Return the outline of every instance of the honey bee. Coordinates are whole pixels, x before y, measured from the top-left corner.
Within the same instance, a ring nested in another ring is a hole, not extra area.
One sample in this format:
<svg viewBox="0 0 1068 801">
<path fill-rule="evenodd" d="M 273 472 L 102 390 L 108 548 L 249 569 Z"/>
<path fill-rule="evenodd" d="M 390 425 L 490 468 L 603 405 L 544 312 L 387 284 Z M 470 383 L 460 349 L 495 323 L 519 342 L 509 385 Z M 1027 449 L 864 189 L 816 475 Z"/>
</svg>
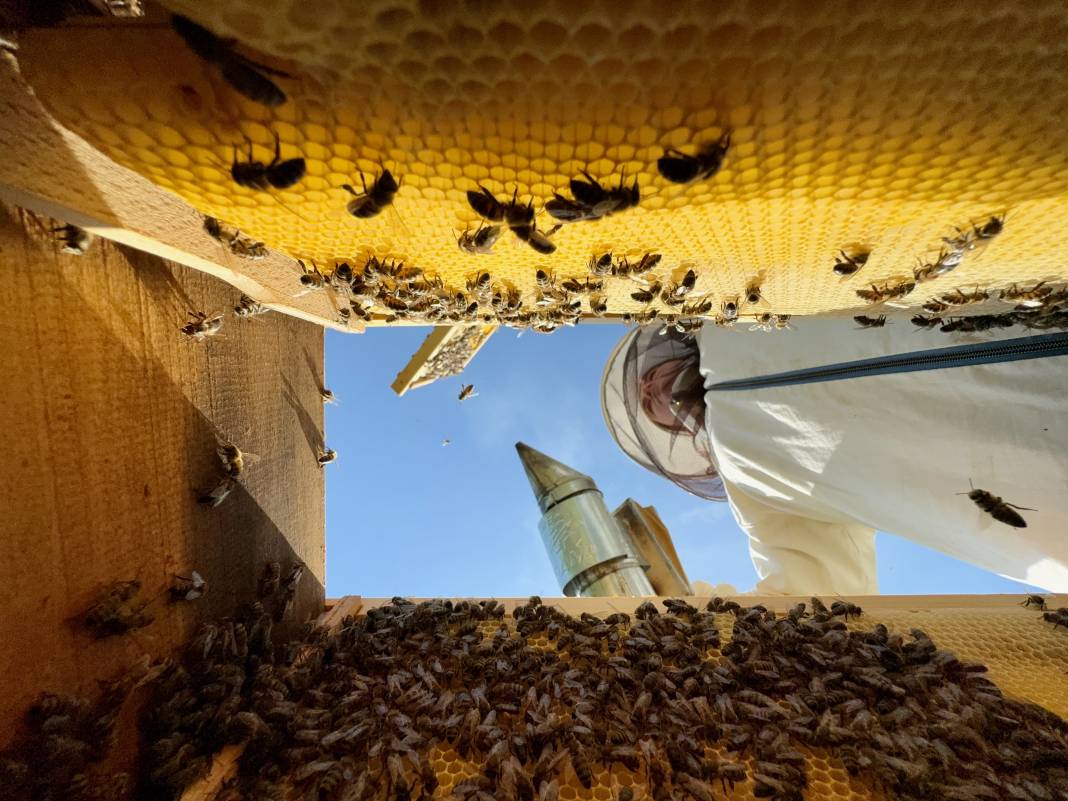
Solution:
<svg viewBox="0 0 1068 801">
<path fill-rule="evenodd" d="M 555 276 L 551 273 L 541 269 L 537 269 L 535 276 L 535 282 L 538 288 L 544 292 L 549 292 L 555 289 Z"/>
<path fill-rule="evenodd" d="M 857 605 L 847 601 L 839 600 L 832 603 L 830 610 L 832 616 L 842 616 L 847 618 L 852 617 L 860 617 L 862 614 L 862 609 Z"/>
<path fill-rule="evenodd" d="M 761 330 L 759 331 L 769 332 L 773 331 L 775 326 L 775 315 L 768 312 L 756 314 L 754 318 L 754 323 L 750 328 L 751 331 Z"/>
<path fill-rule="evenodd" d="M 879 328 L 885 326 L 887 319 L 885 315 L 881 315 L 877 317 L 871 317 L 864 315 L 858 315 L 853 318 L 860 329 L 873 328 Z"/>
<path fill-rule="evenodd" d="M 791 315 L 785 314 L 777 314 L 775 317 L 775 328 L 778 330 L 786 330 L 791 328 L 790 323 Z"/>
<path fill-rule="evenodd" d="M 685 316 L 703 316 L 710 313 L 714 306 L 713 302 L 707 298 L 704 298 L 682 306 L 681 310 L 681 314 Z"/>
<path fill-rule="evenodd" d="M 688 155 L 674 148 L 668 148 L 658 160 L 657 167 L 661 176 L 672 183 L 687 184 L 697 180 L 706 180 L 716 175 L 722 166 L 730 146 L 732 131 L 726 130 L 717 141 L 700 146 L 697 155 Z"/>
<path fill-rule="evenodd" d="M 947 311 L 951 308 L 949 304 L 944 303 L 936 299 L 931 299 L 931 300 L 923 304 L 922 308 L 926 311 L 935 314 L 941 314 Z"/>
<path fill-rule="evenodd" d="M 973 230 L 976 238 L 980 240 L 991 240 L 1002 232 L 1004 226 L 1005 214 L 998 216 L 992 216 L 984 223 L 980 226 L 973 226 Z"/>
<path fill-rule="evenodd" d="M 234 315 L 241 317 L 250 317 L 260 315 L 270 311 L 269 307 L 258 302 L 246 295 L 242 295 L 238 303 L 234 308 Z"/>
<path fill-rule="evenodd" d="M 381 173 L 375 178 L 369 189 L 367 185 L 364 174 L 359 173 L 363 191 L 358 193 L 349 183 L 342 184 L 341 188 L 353 196 L 346 206 L 348 213 L 357 218 L 364 219 L 376 216 L 393 203 L 394 198 L 399 189 L 400 184 L 388 169 L 383 168 Z"/>
<path fill-rule="evenodd" d="M 592 294 L 589 299 L 589 305 L 591 313 L 599 317 L 604 315 L 608 309 L 606 297 L 600 294 Z"/>
<path fill-rule="evenodd" d="M 1031 508 L 1016 506 L 985 490 L 972 487 L 968 493 L 956 493 L 960 495 L 966 495 L 983 511 L 989 514 L 996 520 L 1010 526 L 1018 528 L 1027 528 L 1027 523 L 1016 510 L 1027 511 L 1037 511 Z"/>
<path fill-rule="evenodd" d="M 951 293 L 942 294 L 939 299 L 944 303 L 954 306 L 965 305 L 984 302 L 989 299 L 989 292 L 984 290 L 977 289 L 973 292 L 966 293 L 958 289 Z"/>
<path fill-rule="evenodd" d="M 217 507 L 224 501 L 237 485 L 236 479 L 227 476 L 222 479 L 210 490 L 202 494 L 198 498 L 198 503 L 211 508 Z"/>
<path fill-rule="evenodd" d="M 90 232 L 72 224 L 67 224 L 52 230 L 61 244 L 61 252 L 72 255 L 84 255 L 90 246 L 94 237 Z"/>
<path fill-rule="evenodd" d="M 611 252 L 600 255 L 591 257 L 588 267 L 590 273 L 595 276 L 605 276 L 612 273 L 613 263 L 613 256 Z"/>
<path fill-rule="evenodd" d="M 183 325 L 180 330 L 183 334 L 197 342 L 203 341 L 206 337 L 212 337 L 218 334 L 223 324 L 223 315 L 209 317 L 206 313 L 198 311 L 189 312 L 191 321 Z"/>
<path fill-rule="evenodd" d="M 232 478 L 237 478 L 245 469 L 245 468 L 259 459 L 255 455 L 242 452 L 237 446 L 226 442 L 220 442 L 217 448 L 217 454 L 222 464 L 225 473 Z"/>
<path fill-rule="evenodd" d="M 457 399 L 462 402 L 471 398 L 478 396 L 478 394 L 473 384 L 467 384 L 462 386 Z"/>
<path fill-rule="evenodd" d="M 922 329 L 931 329 L 939 326 L 943 324 L 942 318 L 938 317 L 929 317 L 922 315 L 916 315 L 911 318 L 911 323 L 915 326 Z"/>
<path fill-rule="evenodd" d="M 252 189 L 267 190 L 271 188 L 284 189 L 292 187 L 304 177 L 306 169 L 304 157 L 293 158 L 282 161 L 280 155 L 280 141 L 277 133 L 274 134 L 275 143 L 274 156 L 269 164 L 254 160 L 252 141 L 248 140 L 249 150 L 248 161 L 242 162 L 238 161 L 237 146 L 234 144 L 234 154 L 231 169 L 231 178 L 240 186 Z"/>
<path fill-rule="evenodd" d="M 83 624 L 98 639 L 126 633 L 131 630 L 146 626 L 153 621 L 153 617 L 145 613 L 146 603 L 134 601 L 141 591 L 141 583 L 136 580 L 122 582 L 117 582 L 108 587 L 100 597 L 89 607 L 82 620 Z"/>
<path fill-rule="evenodd" d="M 337 402 L 337 399 L 334 393 L 330 390 L 326 388 L 320 388 L 320 394 L 322 399 L 325 404 L 332 404 Z"/>
<path fill-rule="evenodd" d="M 645 289 L 631 293 L 631 298 L 640 303 L 647 304 L 651 303 L 657 296 L 661 289 L 661 284 L 655 281 Z"/>
<path fill-rule="evenodd" d="M 862 251 L 848 256 L 843 249 L 839 253 L 840 259 L 834 264 L 833 271 L 837 274 L 846 277 L 851 276 L 861 269 L 867 262 L 870 256 L 870 252 Z"/>
<path fill-rule="evenodd" d="M 1030 289 L 1019 289 L 1016 284 L 999 292 L 999 299 L 1006 301 L 1019 301 L 1019 307 L 1026 308 L 1041 307 L 1045 300 L 1054 289 L 1043 280 Z"/>
<path fill-rule="evenodd" d="M 321 468 L 330 463 L 334 462 L 337 458 L 337 452 L 332 449 L 319 449 L 317 460 L 317 463 Z"/>
<path fill-rule="evenodd" d="M 265 566 L 264 570 L 259 579 L 258 584 L 257 593 L 259 598 L 266 598 L 274 595 L 279 590 L 281 579 L 281 567 L 279 562 L 268 562 Z"/>
<path fill-rule="evenodd" d="M 1044 596 L 1034 594 L 1030 594 L 1025 597 L 1025 599 L 1020 605 L 1027 607 L 1034 606 L 1040 610 L 1045 610 L 1048 608 Z"/>
<path fill-rule="evenodd" d="M 681 304 L 683 300 L 692 290 L 696 284 L 697 276 L 695 270 L 689 269 L 679 283 L 674 283 L 666 290 L 664 300 L 671 305 L 677 305 Z"/>
<path fill-rule="evenodd" d="M 207 592 L 207 583 L 197 571 L 192 571 L 190 577 L 175 576 L 175 582 L 169 589 L 170 600 L 173 602 L 197 600 Z"/>
<path fill-rule="evenodd" d="M 599 292 L 603 289 L 604 281 L 592 281 L 588 278 L 583 281 L 576 279 L 567 279 L 561 283 L 561 287 L 566 291 L 579 294 L 590 294 Z"/>
<path fill-rule="evenodd" d="M 171 18 L 172 27 L 194 53 L 206 62 L 218 68 L 226 82 L 236 91 L 253 101 L 272 108 L 282 104 L 287 100 L 285 92 L 266 76 L 289 77 L 287 73 L 260 64 L 236 52 L 232 41 L 219 38 L 209 31 L 184 16 L 175 14 Z"/>
<path fill-rule="evenodd" d="M 599 220 L 610 215 L 638 205 L 640 201 L 640 191 L 637 179 L 627 187 L 625 175 L 621 175 L 619 185 L 612 189 L 607 189 L 587 172 L 582 170 L 583 180 L 575 178 L 569 182 L 573 200 L 554 192 L 554 197 L 545 204 L 545 210 L 554 218 L 564 223 Z"/>
<path fill-rule="evenodd" d="M 870 304 L 878 304 L 893 299 L 903 297 L 913 291 L 916 285 L 915 282 L 905 282 L 894 285 L 887 284 L 880 288 L 873 284 L 871 290 L 856 290 L 856 295 Z"/>
<path fill-rule="evenodd" d="M 738 299 L 734 297 L 726 299 L 721 303 L 720 310 L 720 315 L 726 320 L 733 321 L 737 319 L 738 313 Z"/>
<path fill-rule="evenodd" d="M 549 238 L 558 228 L 551 229 L 547 234 L 537 230 L 532 198 L 527 204 L 518 203 L 518 188 L 514 192 L 511 201 L 502 204 L 485 186 L 479 185 L 479 191 L 468 190 L 467 199 L 472 209 L 488 222 L 495 223 L 505 222 L 514 235 L 535 250 L 545 255 L 553 253 L 556 249 L 556 245 Z"/>
<path fill-rule="evenodd" d="M 932 263 L 925 263 L 921 261 L 920 266 L 913 270 L 915 280 L 919 283 L 933 280 L 950 272 L 958 266 L 963 258 L 963 252 L 959 250 L 948 250 L 943 249 L 936 260 Z"/>
<path fill-rule="evenodd" d="M 748 305 L 756 305 L 766 301 L 763 295 L 759 281 L 751 281 L 746 287 L 744 291 L 745 301 Z"/>
<path fill-rule="evenodd" d="M 457 241 L 460 249 L 473 254 L 490 254 L 494 245 L 499 238 L 502 230 L 501 225 L 491 225 L 487 226 L 482 221 L 474 232 L 465 230 L 459 234 Z"/>
</svg>

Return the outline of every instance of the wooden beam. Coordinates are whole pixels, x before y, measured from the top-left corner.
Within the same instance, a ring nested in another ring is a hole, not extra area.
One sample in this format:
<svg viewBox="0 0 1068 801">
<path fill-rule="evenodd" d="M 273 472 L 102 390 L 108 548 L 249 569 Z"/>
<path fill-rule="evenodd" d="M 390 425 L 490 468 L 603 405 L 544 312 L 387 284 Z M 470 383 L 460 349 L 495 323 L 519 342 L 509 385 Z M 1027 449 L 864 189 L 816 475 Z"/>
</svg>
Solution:
<svg viewBox="0 0 1068 801">
<path fill-rule="evenodd" d="M 347 326 L 338 321 L 338 302 L 327 290 L 298 296 L 300 269 L 294 259 L 274 251 L 258 262 L 239 259 L 204 230 L 202 216 L 184 201 L 103 155 L 80 137 L 63 127 L 48 113 L 21 76 L 14 54 L 0 51 L 0 140 L 5 144 L 0 166 L 0 198 L 16 205 L 81 227 L 92 233 L 178 263 L 212 274 L 272 309 L 340 331 L 363 331 L 363 324 L 356 321 Z"/>
<path fill-rule="evenodd" d="M 398 395 L 403 395 L 409 390 L 424 386 L 439 379 L 461 374 L 498 326 L 479 323 L 470 325 L 438 326 L 424 341 L 418 350 L 396 377 L 391 386 Z"/>
</svg>

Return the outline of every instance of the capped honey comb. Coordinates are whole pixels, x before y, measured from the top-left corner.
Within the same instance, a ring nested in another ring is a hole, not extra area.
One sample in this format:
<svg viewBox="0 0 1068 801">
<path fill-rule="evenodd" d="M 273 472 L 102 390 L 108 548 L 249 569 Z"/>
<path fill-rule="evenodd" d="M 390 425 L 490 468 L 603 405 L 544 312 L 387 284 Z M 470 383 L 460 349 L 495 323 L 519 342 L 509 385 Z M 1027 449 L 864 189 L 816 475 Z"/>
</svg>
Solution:
<svg viewBox="0 0 1068 801">
<path fill-rule="evenodd" d="M 533 295 L 535 269 L 553 271 L 559 279 L 584 275 L 591 255 L 661 253 L 660 274 L 666 281 L 692 267 L 699 276 L 694 296 L 708 296 L 717 307 L 759 277 L 772 312 L 810 314 L 863 307 L 854 290 L 910 277 L 918 259 L 934 259 L 946 235 L 1006 212 L 1005 232 L 950 274 L 921 286 L 900 304 L 915 308 L 935 292 L 1066 277 L 1068 154 L 1062 145 L 1068 100 L 1068 18 L 1057 0 L 983 7 L 918 0 L 889 4 L 702 2 L 623 0 L 591 3 L 412 0 L 170 0 L 167 4 L 294 75 L 277 81 L 289 98 L 272 110 L 240 97 L 163 25 L 54 30 L 29 36 L 20 54 L 24 74 L 56 118 L 118 161 L 275 249 L 325 265 L 374 256 L 402 258 L 458 286 L 480 269 Z M 489 256 L 460 252 L 456 236 L 478 222 L 464 195 L 481 184 L 500 197 L 533 198 L 541 231 L 550 227 L 541 207 L 584 169 L 607 185 L 638 179 L 641 205 L 597 222 L 571 223 L 554 235 L 557 252 L 542 256 L 506 232 Z M 227 173 L 236 147 L 269 161 L 275 133 L 281 138 L 283 158 L 304 155 L 308 175 L 292 189 L 271 193 L 237 187 Z M 731 129 L 733 141 L 720 174 L 682 187 L 657 174 L 656 161 L 669 146 L 690 152 Z M 394 206 L 371 220 L 351 217 L 343 184 L 369 180 L 385 166 L 402 181 Z M 843 281 L 831 271 L 838 250 L 871 249 L 871 259 L 856 276 Z M 631 280 L 613 280 L 608 295 L 609 314 L 640 311 Z"/>
</svg>

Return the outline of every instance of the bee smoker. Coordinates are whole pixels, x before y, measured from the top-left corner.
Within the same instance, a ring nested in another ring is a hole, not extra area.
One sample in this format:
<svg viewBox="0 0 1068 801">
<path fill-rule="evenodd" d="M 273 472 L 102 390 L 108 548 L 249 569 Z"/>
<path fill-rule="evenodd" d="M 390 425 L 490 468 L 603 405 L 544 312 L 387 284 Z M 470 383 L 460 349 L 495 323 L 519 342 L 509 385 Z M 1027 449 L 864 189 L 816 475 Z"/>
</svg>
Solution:
<svg viewBox="0 0 1068 801">
<path fill-rule="evenodd" d="M 593 479 L 522 443 L 517 443 L 516 448 L 542 513 L 539 523 L 539 531 L 556 575 L 565 596 L 648 596 L 655 595 L 636 548 L 608 510 L 602 496 Z"/>
</svg>

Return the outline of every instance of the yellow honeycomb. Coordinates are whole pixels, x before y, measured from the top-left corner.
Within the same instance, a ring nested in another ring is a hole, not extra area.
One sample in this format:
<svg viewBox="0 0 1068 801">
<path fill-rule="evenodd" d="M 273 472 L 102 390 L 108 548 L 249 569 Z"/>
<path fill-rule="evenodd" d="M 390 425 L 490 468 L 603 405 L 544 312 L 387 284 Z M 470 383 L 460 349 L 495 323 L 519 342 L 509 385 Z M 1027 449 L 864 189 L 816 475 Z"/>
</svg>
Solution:
<svg viewBox="0 0 1068 801">
<path fill-rule="evenodd" d="M 1059 0 L 979 7 L 922 0 L 883 3 L 645 0 L 488 2 L 484 0 L 168 0 L 168 6 L 263 53 L 295 77 L 279 80 L 290 100 L 273 111 L 241 98 L 162 24 L 43 31 L 27 37 L 20 55 L 24 75 L 58 119 L 116 160 L 270 246 L 325 265 L 372 254 L 404 258 L 458 286 L 479 269 L 532 293 L 535 269 L 551 270 L 560 278 L 584 275 L 591 254 L 661 252 L 664 281 L 692 267 L 700 274 L 695 293 L 720 303 L 759 277 L 772 311 L 807 315 L 862 306 L 854 290 L 909 275 L 918 258 L 936 255 L 943 235 L 1007 211 L 1005 233 L 949 275 L 919 287 L 902 305 L 919 306 L 933 291 L 1066 277 L 1068 154 L 1062 143 L 1068 103 L 1068 19 Z M 604 220 L 567 225 L 554 236 L 559 250 L 544 257 L 506 233 L 490 255 L 467 255 L 456 246 L 457 233 L 477 222 L 464 193 L 481 183 L 498 195 L 533 197 L 538 208 L 584 169 L 607 183 L 636 176 L 642 187 L 641 206 Z M 308 175 L 290 191 L 267 193 L 237 187 L 228 176 L 233 146 L 250 138 L 258 159 L 267 159 L 277 132 L 284 157 L 305 156 Z M 734 140 L 722 171 L 711 180 L 678 187 L 656 173 L 655 162 L 667 146 L 691 149 L 728 129 Z M 403 181 L 393 209 L 366 221 L 347 215 L 345 184 L 369 178 L 384 165 Z M 858 275 L 844 282 L 830 270 L 839 248 L 871 247 L 871 259 Z M 609 312 L 639 311 L 631 280 L 615 280 L 609 290 Z"/>
<path fill-rule="evenodd" d="M 932 609 L 905 607 L 887 608 L 886 601 L 849 623 L 850 629 L 870 629 L 878 622 L 907 637 L 912 628 L 924 629 L 939 647 L 953 651 L 963 660 L 984 662 L 989 668 L 988 675 L 1007 695 L 1033 701 L 1062 716 L 1068 716 L 1068 634 L 1045 623 L 1039 612 L 1008 601 L 1003 605 L 946 607 L 943 603 Z M 850 776 L 839 758 L 825 750 L 796 745 L 806 755 L 807 799 L 834 801 L 883 801 L 885 795 L 863 778 Z M 595 764 L 592 788 L 583 788 L 570 767 L 565 769 L 560 788 L 560 801 L 616 801 L 621 787 L 631 787 L 635 801 L 652 801 L 646 777 L 616 764 L 611 770 Z M 455 785 L 481 772 L 478 763 L 463 759 L 451 748 L 436 746 L 431 752 L 431 761 L 440 783 L 432 798 L 447 801 Z M 601 609 L 595 604 L 603 599 L 577 599 L 582 609 L 576 608 L 576 600 L 544 599 L 577 617 L 581 610 L 603 615 L 636 604 L 629 599 L 604 599 Z M 749 777 L 724 793 L 717 782 L 710 785 L 716 800 L 751 801 L 753 796 L 752 763 L 748 760 Z M 734 616 L 720 613 L 715 619 L 724 644 L 730 641 Z M 477 624 L 483 637 L 491 637 L 503 621 L 489 620 Z M 553 649 L 544 633 L 529 638 L 530 644 Z M 388 599 L 363 599 L 363 611 L 389 603 Z M 797 599 L 766 604 L 782 612 Z M 502 624 L 515 628 L 510 612 Z M 693 604 L 703 606 L 707 599 L 691 598 Z M 508 600 L 505 607 L 511 610 L 517 604 Z M 718 658 L 718 652 L 710 650 L 710 658 Z M 749 605 L 753 599 L 738 599 Z M 1062 603 L 1051 599 L 1051 606 Z M 725 752 L 709 749 L 724 756 Z"/>
</svg>

